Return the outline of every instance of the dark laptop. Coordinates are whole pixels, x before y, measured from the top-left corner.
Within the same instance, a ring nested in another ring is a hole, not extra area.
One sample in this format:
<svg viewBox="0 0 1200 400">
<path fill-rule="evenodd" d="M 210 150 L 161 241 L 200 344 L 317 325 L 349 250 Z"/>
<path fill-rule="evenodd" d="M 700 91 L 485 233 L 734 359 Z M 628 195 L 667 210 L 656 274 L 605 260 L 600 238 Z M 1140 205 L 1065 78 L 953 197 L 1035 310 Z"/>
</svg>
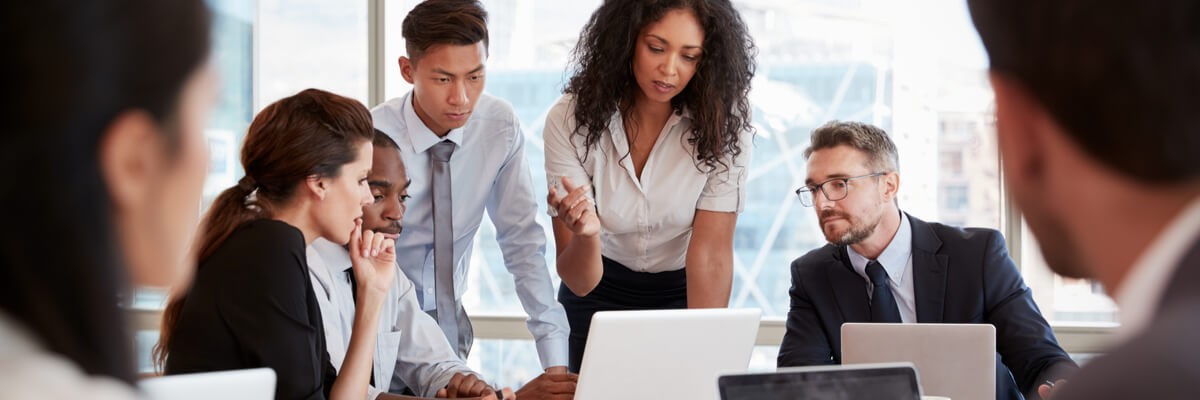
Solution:
<svg viewBox="0 0 1200 400">
<path fill-rule="evenodd" d="M 916 370 L 911 363 L 887 363 L 883 364 L 869 364 L 783 368 L 771 373 L 759 373 L 724 375 L 717 379 L 721 400 L 785 400 L 804 399 L 839 400 L 921 400 L 921 391 Z"/>
</svg>

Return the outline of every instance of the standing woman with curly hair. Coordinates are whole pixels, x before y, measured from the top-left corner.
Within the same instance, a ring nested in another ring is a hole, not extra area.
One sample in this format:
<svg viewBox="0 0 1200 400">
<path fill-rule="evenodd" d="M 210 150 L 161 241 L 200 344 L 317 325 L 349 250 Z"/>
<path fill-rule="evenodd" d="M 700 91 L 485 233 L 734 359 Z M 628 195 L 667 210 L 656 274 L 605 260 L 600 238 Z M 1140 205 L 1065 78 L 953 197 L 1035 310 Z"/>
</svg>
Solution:
<svg viewBox="0 0 1200 400">
<path fill-rule="evenodd" d="M 549 110 L 544 131 L 546 170 L 551 187 L 548 201 L 551 211 L 557 251 L 557 269 L 563 284 L 558 294 L 570 320 L 570 369 L 578 372 L 593 313 L 608 310 L 726 307 L 731 293 L 733 256 L 732 244 L 737 215 L 744 208 L 746 175 L 752 131 L 747 97 L 754 71 L 755 48 L 744 23 L 729 0 L 608 0 L 591 16 L 574 51 L 575 68 L 562 98 Z"/>
</svg>

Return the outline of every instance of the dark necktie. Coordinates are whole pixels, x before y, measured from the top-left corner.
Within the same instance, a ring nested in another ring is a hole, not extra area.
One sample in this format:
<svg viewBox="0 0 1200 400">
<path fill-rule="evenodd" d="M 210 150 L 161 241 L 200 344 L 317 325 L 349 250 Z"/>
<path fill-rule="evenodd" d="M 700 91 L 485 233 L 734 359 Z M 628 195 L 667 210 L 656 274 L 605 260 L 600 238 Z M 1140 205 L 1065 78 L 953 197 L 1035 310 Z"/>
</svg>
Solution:
<svg viewBox="0 0 1200 400">
<path fill-rule="evenodd" d="M 429 149 L 429 159 L 432 172 L 432 183 L 434 239 L 434 250 L 435 290 L 434 294 L 435 308 L 435 318 L 451 346 L 456 349 L 461 357 L 466 358 L 466 352 L 462 345 L 459 323 L 464 322 L 458 320 L 458 301 L 455 293 L 453 247 L 453 231 L 450 159 L 456 145 L 449 141 L 442 141 Z M 430 299 L 425 299 L 427 305 Z"/>
<path fill-rule="evenodd" d="M 352 267 L 345 269 L 345 273 L 351 289 L 352 298 L 356 305 L 357 299 L 357 283 Z M 372 368 L 370 376 L 370 385 L 374 387 L 374 380 L 373 361 L 372 364 Z M 347 343 L 349 339 L 347 336 Z M 347 353 L 349 350 L 347 347 Z M 343 359 L 343 364 L 345 361 Z"/>
<path fill-rule="evenodd" d="M 888 281 L 888 275 L 882 265 L 874 260 L 870 260 L 866 267 L 866 272 L 870 280 L 873 287 L 870 305 L 871 309 L 871 322 L 880 323 L 900 323 L 901 320 L 897 305 Z"/>
</svg>

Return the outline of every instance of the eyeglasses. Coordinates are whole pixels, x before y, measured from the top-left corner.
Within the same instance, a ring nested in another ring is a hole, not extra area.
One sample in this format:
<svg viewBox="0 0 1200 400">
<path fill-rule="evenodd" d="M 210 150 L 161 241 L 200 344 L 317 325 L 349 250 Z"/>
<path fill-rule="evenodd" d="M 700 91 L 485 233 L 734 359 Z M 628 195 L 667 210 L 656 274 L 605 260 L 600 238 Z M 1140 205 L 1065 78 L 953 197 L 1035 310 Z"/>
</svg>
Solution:
<svg viewBox="0 0 1200 400">
<path fill-rule="evenodd" d="M 814 193 L 818 191 L 822 192 L 827 200 L 832 201 L 837 201 L 846 198 L 848 194 L 849 188 L 848 182 L 856 179 L 880 176 L 888 173 L 886 172 L 875 172 L 875 173 L 845 178 L 834 178 L 813 186 L 806 186 L 799 188 L 795 192 L 803 206 L 810 207 L 814 205 Z"/>
</svg>

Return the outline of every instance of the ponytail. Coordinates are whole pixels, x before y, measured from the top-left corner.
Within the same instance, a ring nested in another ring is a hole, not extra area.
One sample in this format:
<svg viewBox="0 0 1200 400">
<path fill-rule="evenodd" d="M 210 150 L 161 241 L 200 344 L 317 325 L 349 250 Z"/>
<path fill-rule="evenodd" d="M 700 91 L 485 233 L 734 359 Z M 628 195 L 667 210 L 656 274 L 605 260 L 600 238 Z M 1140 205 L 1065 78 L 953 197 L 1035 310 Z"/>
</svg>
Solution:
<svg viewBox="0 0 1200 400">
<path fill-rule="evenodd" d="M 210 257 L 233 232 L 243 225 L 264 216 L 262 206 L 250 203 L 257 185 L 252 177 L 247 175 L 240 180 L 238 184 L 223 191 L 214 201 L 206 215 L 201 226 L 201 232 L 197 242 L 197 267 Z M 170 338 L 182 312 L 187 292 L 186 286 L 174 289 L 163 312 L 159 340 L 152 350 L 152 359 L 155 369 L 161 373 L 164 369 L 169 350 Z"/>
</svg>

